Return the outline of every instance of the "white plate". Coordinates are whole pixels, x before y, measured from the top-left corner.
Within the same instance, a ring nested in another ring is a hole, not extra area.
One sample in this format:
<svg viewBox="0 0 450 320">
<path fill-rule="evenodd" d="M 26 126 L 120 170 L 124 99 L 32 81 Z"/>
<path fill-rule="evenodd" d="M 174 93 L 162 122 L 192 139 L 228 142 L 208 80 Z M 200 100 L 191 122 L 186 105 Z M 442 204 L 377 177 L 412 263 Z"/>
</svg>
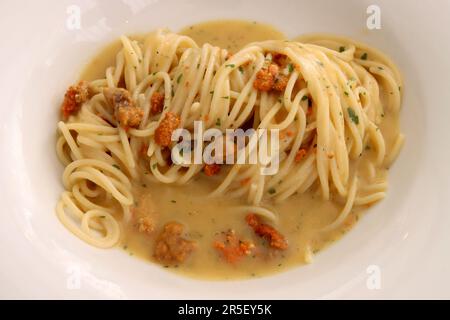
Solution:
<svg viewBox="0 0 450 320">
<path fill-rule="evenodd" d="M 380 298 L 450 298 L 450 167 L 448 163 L 450 152 L 450 35 L 449 1 L 376 1 L 381 10 L 381 30 L 368 30 L 366 26 L 367 8 L 373 1 L 230 0 L 226 1 L 193 0 L 189 1 L 129 0 L 116 1 L 70 0 L 66 1 L 2 1 L 0 5 L 1 62 L 0 149 L 1 212 L 0 235 L 0 297 L 7 298 Z M 102 45 L 124 33 L 145 32 L 164 25 L 176 30 L 186 25 L 216 18 L 243 18 L 271 23 L 290 36 L 308 32 L 331 32 L 350 36 L 383 50 L 397 62 L 405 77 L 405 96 L 402 115 L 402 128 L 407 138 L 405 148 L 390 174 L 390 186 L 387 199 L 373 208 L 351 232 L 340 241 L 317 256 L 312 265 L 262 279 L 226 282 L 211 282 L 192 280 L 167 272 L 152 264 L 129 257 L 120 250 L 103 250 L 92 248 L 76 238 L 60 224 L 54 213 L 55 204 L 62 189 L 61 180 L 62 167 L 57 161 L 54 147 L 58 106 L 65 88 L 77 78 L 77 72 Z M 81 8 L 81 30 L 70 30 L 66 27 L 67 13 L 74 9 L 71 4 Z M 380 275 L 380 289 L 373 288 L 373 277 Z"/>
</svg>

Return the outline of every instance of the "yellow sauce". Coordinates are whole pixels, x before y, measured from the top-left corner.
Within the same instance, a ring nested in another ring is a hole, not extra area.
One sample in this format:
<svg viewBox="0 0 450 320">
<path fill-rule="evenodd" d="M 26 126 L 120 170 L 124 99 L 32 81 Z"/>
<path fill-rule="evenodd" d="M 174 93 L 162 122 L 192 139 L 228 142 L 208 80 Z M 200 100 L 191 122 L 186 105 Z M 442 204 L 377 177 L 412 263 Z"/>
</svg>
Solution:
<svg viewBox="0 0 450 320">
<path fill-rule="evenodd" d="M 155 231 L 150 235 L 138 232 L 136 225 L 123 223 L 121 245 L 129 254 L 153 261 L 154 242 L 166 222 L 175 221 L 183 224 L 185 228 L 185 237 L 196 242 L 196 248 L 187 261 L 180 265 L 164 266 L 169 269 L 192 277 L 215 280 L 258 277 L 303 264 L 307 261 L 311 253 L 316 253 L 330 243 L 338 239 L 353 226 L 365 207 L 354 208 L 342 226 L 328 233 L 322 233 L 318 230 L 334 221 L 342 209 L 343 203 L 323 200 L 318 190 L 292 196 L 281 204 L 263 203 L 278 212 L 279 221 L 273 226 L 285 236 L 289 243 L 288 249 L 284 251 L 266 250 L 259 254 L 245 257 L 234 264 L 227 263 L 213 247 L 214 240 L 221 240 L 221 232 L 233 229 L 240 240 L 250 240 L 260 247 L 264 247 L 264 243 L 245 222 L 245 213 L 236 211 L 234 207 L 245 204 L 245 199 L 215 198 L 206 197 L 220 183 L 221 175 L 210 178 L 202 174 L 183 187 L 134 181 L 133 193 L 136 200 L 135 215 L 150 215 L 155 223 Z M 206 42 L 229 49 L 233 53 L 250 42 L 270 39 L 285 39 L 284 35 L 272 27 L 264 24 L 244 21 L 225 20 L 209 22 L 186 27 L 181 33 L 190 36 L 200 45 Z M 120 46 L 118 41 L 107 47 L 95 57 L 82 73 L 81 78 L 87 80 L 103 77 L 106 67 L 112 65 Z M 385 139 L 388 154 L 399 129 L 398 117 L 387 114 L 380 126 Z M 364 187 L 364 179 L 367 175 L 364 164 L 369 159 L 374 157 L 372 150 L 366 150 L 357 161 L 361 187 Z M 383 177 L 387 174 L 387 169 L 377 169 L 377 177 Z"/>
<path fill-rule="evenodd" d="M 219 20 L 217 21 L 206 22 L 189 26 L 181 30 L 180 34 L 186 35 L 192 38 L 200 46 L 205 43 L 209 43 L 231 51 L 232 53 L 237 51 L 249 43 L 257 41 L 270 40 L 279 40 L 286 39 L 285 35 L 281 32 L 269 25 L 253 21 L 231 20 Z"/>
</svg>

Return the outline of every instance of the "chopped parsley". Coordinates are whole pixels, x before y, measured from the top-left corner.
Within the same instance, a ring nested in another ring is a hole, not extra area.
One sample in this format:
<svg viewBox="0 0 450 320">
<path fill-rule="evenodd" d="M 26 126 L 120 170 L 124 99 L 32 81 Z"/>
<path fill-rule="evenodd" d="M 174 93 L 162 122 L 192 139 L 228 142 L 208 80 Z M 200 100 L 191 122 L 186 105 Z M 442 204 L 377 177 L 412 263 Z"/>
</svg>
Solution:
<svg viewBox="0 0 450 320">
<path fill-rule="evenodd" d="M 269 188 L 268 193 L 271 194 L 275 194 L 276 193 L 276 189 L 272 187 L 273 188 Z"/>
<path fill-rule="evenodd" d="M 227 64 L 225 67 L 235 68 L 235 64 Z"/>
<path fill-rule="evenodd" d="M 120 166 L 116 165 L 118 164 L 113 164 L 112 166 L 119 170 L 121 170 Z"/>
<path fill-rule="evenodd" d="M 289 73 L 292 73 L 294 71 L 294 67 L 293 64 L 290 64 L 289 63 L 288 68 Z"/>
<path fill-rule="evenodd" d="M 241 73 L 244 73 L 244 70 L 242 66 L 238 66 L 240 67 L 238 68 Z"/>
<path fill-rule="evenodd" d="M 344 52 L 345 51 L 345 47 L 344 46 L 340 46 L 339 48 L 339 52 Z"/>
<path fill-rule="evenodd" d="M 304 95 L 301 100 L 304 101 L 308 99 L 308 96 Z"/>
<path fill-rule="evenodd" d="M 216 126 L 221 126 L 221 120 L 219 117 L 216 121 Z"/>
<path fill-rule="evenodd" d="M 178 85 L 179 84 L 183 75 L 182 73 L 178 76 L 177 81 Z"/>
<path fill-rule="evenodd" d="M 361 59 L 363 60 L 367 60 L 368 55 L 366 54 L 368 53 L 364 53 L 361 55 Z"/>
<path fill-rule="evenodd" d="M 347 110 L 348 112 L 348 114 L 353 123 L 355 123 L 357 126 L 359 123 L 359 118 L 357 114 L 355 112 L 350 106 Z"/>
</svg>

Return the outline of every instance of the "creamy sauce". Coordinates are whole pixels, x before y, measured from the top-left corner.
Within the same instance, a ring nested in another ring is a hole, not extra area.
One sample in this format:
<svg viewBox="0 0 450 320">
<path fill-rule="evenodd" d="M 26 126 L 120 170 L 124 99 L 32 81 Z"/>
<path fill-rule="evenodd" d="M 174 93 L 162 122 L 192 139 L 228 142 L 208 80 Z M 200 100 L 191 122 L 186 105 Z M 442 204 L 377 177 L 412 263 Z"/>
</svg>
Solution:
<svg viewBox="0 0 450 320">
<path fill-rule="evenodd" d="M 82 70 L 79 77 L 82 80 L 90 81 L 102 78 L 105 76 L 105 72 L 108 67 L 115 64 L 116 54 L 121 50 L 121 44 L 120 40 L 116 40 L 102 49 Z"/>
<path fill-rule="evenodd" d="M 221 182 L 221 176 L 207 177 L 203 173 L 183 187 L 136 181 L 132 190 L 136 201 L 134 215 L 151 216 L 156 226 L 151 235 L 138 232 L 136 226 L 123 223 L 121 245 L 129 254 L 153 261 L 154 242 L 166 222 L 175 221 L 184 224 L 185 238 L 196 241 L 196 248 L 187 261 L 179 265 L 163 266 L 166 268 L 189 276 L 206 279 L 225 279 L 258 277 L 303 264 L 308 260 L 309 253 L 316 253 L 332 242 L 338 239 L 354 225 L 365 207 L 354 208 L 342 226 L 328 233 L 321 233 L 317 230 L 335 221 L 344 204 L 336 201 L 324 201 L 321 197 L 318 187 L 304 194 L 298 194 L 289 198 L 281 204 L 264 203 L 265 206 L 270 206 L 278 213 L 279 219 L 274 227 L 285 236 L 289 243 L 288 249 L 284 251 L 264 249 L 243 258 L 235 264 L 227 263 L 213 247 L 214 240 L 222 240 L 220 233 L 232 228 L 241 240 L 249 240 L 255 243 L 258 248 L 268 248 L 263 242 L 244 221 L 246 213 L 235 210 L 236 206 L 245 204 L 245 199 L 215 198 L 206 197 Z M 240 21 L 214 21 L 191 26 L 183 29 L 181 33 L 190 36 L 200 45 L 206 42 L 236 51 L 251 42 L 269 39 L 285 39 L 284 35 L 272 27 L 259 23 Z M 120 42 L 115 42 L 103 50 L 86 68 L 82 73 L 81 78 L 87 80 L 103 77 L 106 67 L 112 65 L 120 46 Z M 387 113 L 380 127 L 386 141 L 387 154 L 389 154 L 399 129 L 398 116 Z M 364 188 L 364 181 L 368 174 L 365 163 L 374 157 L 372 150 L 366 149 L 358 160 L 350 165 L 357 167 L 361 187 Z M 387 168 L 377 169 L 377 177 L 384 177 L 387 173 Z"/>
<path fill-rule="evenodd" d="M 317 229 L 333 222 L 342 207 L 331 201 L 323 201 L 319 193 L 312 192 L 294 196 L 280 205 L 275 207 L 280 216 L 279 221 L 275 226 L 289 241 L 289 247 L 286 251 L 266 250 L 243 258 L 235 264 L 226 263 L 219 253 L 213 247 L 214 241 L 221 240 L 222 232 L 233 229 L 240 240 L 253 242 L 259 249 L 267 247 L 263 240 L 255 235 L 253 231 L 245 222 L 246 213 L 235 210 L 235 206 L 246 204 L 241 200 L 224 197 L 212 199 L 207 198 L 208 193 L 217 185 L 217 181 L 213 182 L 210 178 L 200 177 L 184 187 L 176 187 L 157 184 L 147 184 L 135 187 L 134 193 L 137 198 L 137 214 L 151 212 L 157 225 L 162 226 L 168 222 L 175 221 L 182 223 L 185 227 L 185 238 L 196 241 L 197 247 L 191 258 L 181 265 L 163 266 L 193 277 L 221 280 L 219 279 L 245 278 L 262 276 L 294 266 L 305 263 L 307 246 L 311 245 L 310 249 L 314 254 L 329 243 L 337 239 L 351 227 L 357 218 L 356 212 L 352 213 L 343 227 L 325 235 L 317 235 Z M 143 233 L 138 233 L 135 226 L 126 226 L 121 245 L 131 254 L 153 260 L 153 242 L 159 231 L 151 237 Z"/>
<path fill-rule="evenodd" d="M 281 32 L 269 25 L 257 22 L 234 20 L 219 20 L 193 25 L 182 29 L 180 33 L 188 36 L 195 40 L 199 47 L 205 43 L 209 43 L 220 47 L 225 48 L 233 53 L 237 51 L 249 43 L 257 41 L 272 40 L 279 40 L 286 39 L 286 36 Z"/>
</svg>

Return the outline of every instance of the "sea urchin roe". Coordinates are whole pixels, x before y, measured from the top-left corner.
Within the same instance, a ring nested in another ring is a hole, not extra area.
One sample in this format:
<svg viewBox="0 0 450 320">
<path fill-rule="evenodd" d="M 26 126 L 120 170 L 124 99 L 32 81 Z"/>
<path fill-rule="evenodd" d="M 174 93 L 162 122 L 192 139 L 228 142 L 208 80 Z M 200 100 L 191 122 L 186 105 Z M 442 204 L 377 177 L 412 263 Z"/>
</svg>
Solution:
<svg viewBox="0 0 450 320">
<path fill-rule="evenodd" d="M 306 149 L 302 148 L 303 149 L 298 150 L 295 156 L 295 162 L 300 162 L 305 157 L 307 153 Z"/>
<path fill-rule="evenodd" d="M 207 176 L 212 176 L 218 174 L 220 172 L 221 166 L 218 164 L 206 164 L 204 168 L 204 171 Z"/>
<path fill-rule="evenodd" d="M 273 90 L 277 91 L 282 92 L 286 89 L 289 78 L 287 76 L 280 74 L 278 74 L 275 78 L 272 88 Z"/>
<path fill-rule="evenodd" d="M 65 94 L 63 102 L 61 106 L 61 111 L 65 120 L 71 115 L 77 112 L 81 107 L 81 105 L 89 99 L 89 87 L 88 82 L 84 81 L 80 81 L 77 85 L 69 87 Z"/>
<path fill-rule="evenodd" d="M 163 94 L 158 92 L 154 92 L 151 98 L 151 114 L 155 115 L 160 113 L 163 111 L 164 105 L 164 100 L 165 98 Z"/>
<path fill-rule="evenodd" d="M 283 235 L 282 235 L 273 227 L 266 224 L 262 223 L 259 217 L 255 214 L 248 214 L 246 217 L 246 221 L 248 225 L 252 228 L 257 235 L 267 240 L 272 248 L 280 250 L 285 250 L 288 246 L 287 242 Z"/>
<path fill-rule="evenodd" d="M 130 128 L 134 128 L 138 127 L 142 120 L 144 114 L 143 110 L 135 105 L 128 90 L 121 88 L 105 88 L 103 91 L 105 98 L 110 105 L 114 110 L 115 116 L 121 127 L 125 129 Z"/>
<path fill-rule="evenodd" d="M 243 241 L 237 238 L 235 234 L 234 230 L 228 230 L 225 234 L 225 241 L 214 241 L 213 247 L 220 252 L 225 260 L 230 263 L 235 263 L 241 258 L 247 255 L 250 255 L 254 247 L 253 243 L 247 241 Z"/>
<path fill-rule="evenodd" d="M 162 232 L 156 240 L 154 254 L 155 259 L 161 263 L 168 264 L 181 263 L 185 261 L 195 248 L 195 244 L 193 241 L 187 240 L 182 237 L 183 225 L 179 223 L 175 222 L 168 222 L 164 227 Z"/>
<path fill-rule="evenodd" d="M 271 73 L 266 69 L 262 69 L 257 72 L 256 77 L 254 81 L 253 86 L 256 90 L 260 91 L 267 92 L 271 90 L 274 83 L 274 75 Z"/>
<path fill-rule="evenodd" d="M 253 85 L 254 88 L 260 91 L 267 92 L 273 90 L 283 92 L 286 87 L 289 79 L 286 75 L 280 74 L 280 68 L 276 63 L 272 63 L 266 68 L 261 69 L 257 73 Z"/>
<path fill-rule="evenodd" d="M 155 131 L 155 142 L 159 145 L 164 147 L 168 147 L 172 142 L 171 137 L 173 132 L 179 127 L 180 123 L 180 117 L 174 113 L 170 112 L 166 112 L 164 119 L 160 123 L 158 127 Z"/>
<path fill-rule="evenodd" d="M 150 217 L 146 216 L 148 217 L 143 217 L 139 218 L 137 224 L 139 232 L 149 234 L 151 234 L 154 229 L 154 224 L 153 220 Z"/>
</svg>

